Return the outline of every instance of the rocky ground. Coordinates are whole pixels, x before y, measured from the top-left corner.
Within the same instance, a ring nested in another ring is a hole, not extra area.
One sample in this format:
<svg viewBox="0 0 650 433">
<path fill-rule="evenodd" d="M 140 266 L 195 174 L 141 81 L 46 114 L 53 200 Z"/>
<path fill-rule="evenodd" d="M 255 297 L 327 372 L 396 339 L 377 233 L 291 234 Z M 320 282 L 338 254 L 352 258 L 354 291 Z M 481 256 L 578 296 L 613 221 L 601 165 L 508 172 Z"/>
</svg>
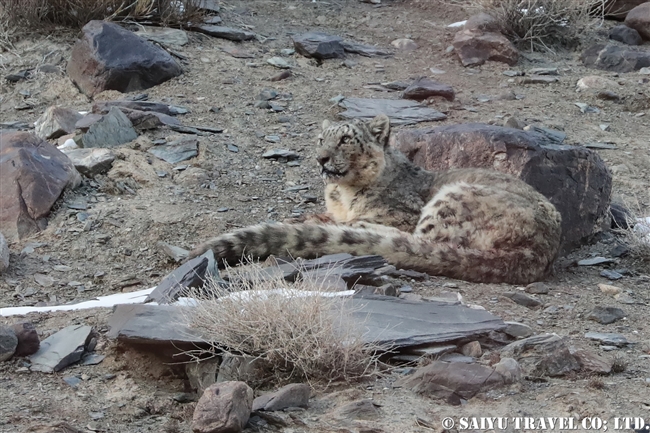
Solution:
<svg viewBox="0 0 650 433">
<path fill-rule="evenodd" d="M 160 240 L 188 249 L 209 236 L 269 219 L 278 220 L 323 209 L 322 184 L 314 159 L 316 137 L 323 119 L 337 119 L 336 96 L 379 97 L 376 84 L 428 76 L 454 88 L 456 100 L 432 99 L 432 106 L 448 116 L 445 120 L 417 125 L 426 126 L 479 122 L 502 125 L 509 117 L 565 132 L 568 144 L 608 143 L 611 149 L 596 149 L 613 173 L 613 199 L 649 216 L 648 174 L 650 170 L 650 86 L 647 74 L 605 72 L 584 67 L 578 51 L 544 54 L 523 52 L 516 67 L 494 62 L 465 68 L 448 48 L 457 30 L 446 27 L 472 14 L 460 3 L 431 1 L 384 2 L 380 7 L 363 2 L 249 1 L 222 2 L 221 18 L 229 25 L 261 34 L 261 39 L 239 43 L 190 32 L 188 44 L 174 50 L 183 57 L 183 75 L 147 90 L 148 99 L 187 108 L 182 124 L 217 127 L 224 131 L 198 136 L 198 155 L 181 170 L 140 150 L 161 137 L 169 141 L 182 136 L 166 128 L 156 128 L 117 151 L 112 171 L 93 180 L 85 178 L 80 188 L 64 195 L 51 214 L 47 230 L 10 245 L 10 267 L 0 278 L 0 307 L 83 301 L 98 296 L 153 287 L 176 266 L 156 245 Z M 550 416 L 597 417 L 611 421 L 616 417 L 644 417 L 650 421 L 650 329 L 646 319 L 650 277 L 648 265 L 629 257 L 616 257 L 613 264 L 576 267 L 576 261 L 594 256 L 612 257 L 619 238 L 604 232 L 596 241 L 560 259 L 555 273 L 546 283 L 547 293 L 535 295 L 541 304 L 528 308 L 503 295 L 518 289 L 507 285 L 474 284 L 437 277 L 422 281 L 402 280 L 423 297 L 457 291 L 467 303 L 481 305 L 504 320 L 526 323 L 536 334 L 556 333 L 618 360 L 626 369 L 602 377 L 584 373 L 555 378 L 524 380 L 512 386 L 482 393 L 457 407 L 392 386 L 404 373 L 401 369 L 371 382 L 315 389 L 309 409 L 291 413 L 286 432 L 442 431 L 441 419 L 451 416 Z M 20 357 L 0 364 L 0 432 L 73 431 L 51 426 L 62 421 L 82 431 L 139 432 L 188 431 L 195 403 L 179 403 L 175 397 L 188 389 L 182 375 L 149 355 L 126 349 L 105 337 L 109 311 L 97 309 L 2 318 L 0 324 L 31 320 L 43 338 L 70 324 L 92 325 L 99 333 L 97 351 L 107 356 L 100 365 L 74 366 L 55 374 L 30 372 Z M 93 103 L 72 84 L 65 70 L 76 35 L 61 31 L 47 37 L 27 39 L 0 55 L 0 65 L 5 75 L 33 67 L 37 71 L 30 79 L 0 83 L 0 122 L 21 121 L 31 124 L 52 104 L 89 112 Z M 291 34 L 319 30 L 395 51 L 394 56 L 383 58 L 348 55 L 347 59 L 320 62 L 281 50 L 292 49 Z M 577 91 L 576 82 L 589 74 L 611 79 L 607 89 L 621 96 L 618 101 L 602 100 L 592 91 Z M 558 81 L 547 84 L 525 84 L 503 71 L 557 68 Z M 355 419 L 332 415 L 337 408 L 359 399 L 372 399 L 377 409 Z M 587 331 L 623 334 L 633 345 L 604 348 L 583 336 Z M 608 325 L 589 320 L 589 313 L 597 306 L 621 308 L 625 317 Z M 267 88 L 277 91 L 278 112 L 256 107 L 257 96 Z M 280 148 L 296 152 L 301 158 L 291 162 L 262 158 L 263 152 Z M 278 56 L 292 66 L 290 79 L 269 81 L 282 70 L 266 62 Z M 391 41 L 401 38 L 412 38 L 419 47 L 410 53 L 391 47 Z M 615 23 L 605 22 L 589 39 L 604 40 Z M 600 275 L 603 269 L 627 269 L 616 282 Z M 118 92 L 104 92 L 94 100 L 121 99 Z M 614 297 L 617 290 L 603 291 L 598 284 L 616 285 L 623 296 Z M 71 375 L 82 379 L 74 388 L 62 379 Z M 240 59 L 228 53 L 234 47 L 250 56 Z M 250 424 L 247 431 L 277 427 Z M 598 110 L 581 110 L 577 102 Z"/>
</svg>

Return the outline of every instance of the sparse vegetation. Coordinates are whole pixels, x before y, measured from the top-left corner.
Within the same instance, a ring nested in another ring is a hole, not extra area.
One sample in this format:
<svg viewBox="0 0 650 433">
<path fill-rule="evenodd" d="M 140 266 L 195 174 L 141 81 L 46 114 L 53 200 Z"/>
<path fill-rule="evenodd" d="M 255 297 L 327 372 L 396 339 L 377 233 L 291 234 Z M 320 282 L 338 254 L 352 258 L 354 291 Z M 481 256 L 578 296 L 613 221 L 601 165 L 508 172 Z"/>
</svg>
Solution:
<svg viewBox="0 0 650 433">
<path fill-rule="evenodd" d="M 621 355 L 616 355 L 613 361 L 612 368 L 612 372 L 615 373 L 619 373 L 624 372 L 627 368 L 627 362 L 625 358 Z"/>
<path fill-rule="evenodd" d="M 376 372 L 379 348 L 366 345 L 363 340 L 362 323 L 352 319 L 353 312 L 348 299 L 337 296 L 326 296 L 332 294 L 322 282 L 305 280 L 290 284 L 280 276 L 269 276 L 260 265 L 255 264 L 242 268 L 231 269 L 229 274 L 235 288 L 225 289 L 213 282 L 204 289 L 191 291 L 188 296 L 199 300 L 198 305 L 188 308 L 187 313 L 191 326 L 199 330 L 217 353 L 223 352 L 248 355 L 261 359 L 278 381 L 293 380 L 305 380 L 311 382 L 353 381 Z"/>
<path fill-rule="evenodd" d="M 644 212 L 644 207 L 638 200 L 633 203 L 628 201 L 625 207 L 628 212 L 624 215 L 625 223 L 614 231 L 621 236 L 629 250 L 630 256 L 635 259 L 646 264 L 650 263 L 650 221 L 642 222 L 638 220 L 650 217 L 650 215 L 646 209 Z"/>
<path fill-rule="evenodd" d="M 25 32 L 42 30 L 49 25 L 79 28 L 86 24 L 89 20 L 100 19 L 121 21 L 128 20 L 140 21 L 144 20 L 155 23 L 179 26 L 195 19 L 200 13 L 198 6 L 200 0 L 0 0 L 0 15 L 13 29 Z"/>
<path fill-rule="evenodd" d="M 554 52 L 556 46 L 575 46 L 584 32 L 594 25 L 594 21 L 601 21 L 605 13 L 607 3 L 603 0 L 472 0 L 473 7 L 492 16 L 501 24 L 502 32 L 521 47 L 527 49 Z"/>
<path fill-rule="evenodd" d="M 601 390 L 606 388 L 605 384 L 603 380 L 600 376 L 591 376 L 588 381 L 587 386 L 592 389 L 596 389 Z"/>
</svg>

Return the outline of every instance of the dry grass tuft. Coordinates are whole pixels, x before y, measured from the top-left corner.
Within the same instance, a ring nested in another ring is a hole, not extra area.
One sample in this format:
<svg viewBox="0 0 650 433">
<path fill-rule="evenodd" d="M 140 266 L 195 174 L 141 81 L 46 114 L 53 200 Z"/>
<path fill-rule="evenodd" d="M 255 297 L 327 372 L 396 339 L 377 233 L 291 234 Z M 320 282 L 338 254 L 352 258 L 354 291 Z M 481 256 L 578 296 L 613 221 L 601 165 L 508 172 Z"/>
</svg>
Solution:
<svg viewBox="0 0 650 433">
<path fill-rule="evenodd" d="M 279 275 L 270 277 L 260 265 L 253 264 L 229 270 L 229 279 L 233 284 L 227 290 L 212 282 L 202 289 L 191 290 L 186 296 L 199 300 L 198 305 L 186 308 L 186 316 L 193 328 L 197 329 L 211 345 L 213 352 L 252 356 L 261 360 L 263 365 L 268 365 L 276 381 L 305 380 L 310 383 L 329 383 L 335 381 L 354 381 L 376 373 L 380 348 L 368 345 L 363 342 L 363 324 L 353 318 L 349 298 L 336 296 L 320 281 L 299 281 L 290 285 Z"/>
<path fill-rule="evenodd" d="M 501 25 L 503 33 L 523 49 L 539 50 L 553 53 L 555 47 L 561 46 L 570 47 L 577 45 L 581 37 L 596 21 L 600 22 L 604 17 L 606 5 L 606 0 L 472 0 L 472 7 L 493 16 Z"/>
<path fill-rule="evenodd" d="M 0 17 L 4 16 L 10 27 L 20 32 L 26 33 L 36 31 L 48 31 L 48 27 L 59 26 L 79 28 L 91 20 L 134 21 L 146 21 L 153 24 L 172 26 L 182 26 L 191 21 L 195 21 L 201 14 L 199 7 L 200 0 L 0 0 Z"/>
<path fill-rule="evenodd" d="M 623 356 L 624 355 L 616 355 L 614 358 L 612 366 L 612 372 L 615 373 L 620 373 L 624 372 L 627 368 L 628 364 L 626 360 Z"/>
<path fill-rule="evenodd" d="M 587 385 L 589 388 L 601 390 L 605 389 L 606 386 L 603 380 L 600 376 L 593 376 L 589 378 Z"/>
<path fill-rule="evenodd" d="M 634 202 L 627 202 L 625 206 L 627 213 L 623 216 L 625 223 L 623 227 L 620 226 L 613 231 L 621 236 L 629 250 L 630 257 L 646 264 L 650 264 L 650 214 L 647 209 L 637 200 Z"/>
</svg>

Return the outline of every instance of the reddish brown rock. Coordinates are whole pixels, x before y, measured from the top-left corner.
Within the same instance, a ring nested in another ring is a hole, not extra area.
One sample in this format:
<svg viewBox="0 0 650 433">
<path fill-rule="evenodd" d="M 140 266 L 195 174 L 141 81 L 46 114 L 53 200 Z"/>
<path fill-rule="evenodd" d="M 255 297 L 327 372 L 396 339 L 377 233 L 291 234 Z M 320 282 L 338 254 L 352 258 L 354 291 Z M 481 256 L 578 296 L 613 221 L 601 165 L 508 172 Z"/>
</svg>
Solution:
<svg viewBox="0 0 650 433">
<path fill-rule="evenodd" d="M 476 30 L 463 30 L 456 33 L 453 42 L 454 48 L 464 66 L 474 66 L 483 64 L 487 61 L 495 61 L 505 63 L 511 66 L 517 65 L 519 53 L 512 43 L 502 34 L 494 32 L 483 32 Z"/>
<path fill-rule="evenodd" d="M 44 113 L 35 123 L 35 134 L 41 138 L 48 139 L 55 139 L 67 134 L 74 133 L 76 122 L 80 120 L 83 116 L 77 111 L 72 109 L 54 106 L 50 106 Z"/>
<path fill-rule="evenodd" d="M 426 77 L 420 77 L 407 87 L 402 94 L 402 98 L 421 101 L 431 97 L 442 97 L 450 101 L 453 101 L 455 97 L 455 92 L 451 86 L 434 81 Z"/>
<path fill-rule="evenodd" d="M 69 158 L 54 146 L 30 133 L 22 132 L 9 132 L 0 134 L 0 204 L 0 230 L 10 241 L 25 237 L 46 227 L 48 214 L 54 204 L 66 188 L 76 188 L 82 179 Z"/>
<path fill-rule="evenodd" d="M 252 409 L 253 397 L 253 390 L 243 382 L 230 381 L 213 384 L 206 389 L 197 404 L 193 414 L 192 429 L 194 433 L 237 433 L 242 431 L 247 423 Z"/>
<path fill-rule="evenodd" d="M 552 144 L 550 139 L 539 133 L 482 124 L 460 124 L 434 128 L 403 130 L 393 135 L 391 144 L 403 152 L 417 165 L 429 170 L 446 170 L 452 168 L 475 167 L 495 169 L 521 178 L 547 197 L 557 208 L 562 216 L 563 250 L 568 251 L 609 225 L 608 210 L 612 184 L 611 174 L 598 154 L 583 147 Z"/>
<path fill-rule="evenodd" d="M 624 22 L 629 27 L 636 30 L 644 40 L 650 40 L 650 2 L 645 2 L 635 7 L 628 12 Z"/>
<path fill-rule="evenodd" d="M 415 392 L 435 398 L 444 399 L 449 403 L 457 405 L 461 403 L 461 399 L 468 400 L 480 392 L 506 385 L 506 379 L 493 368 L 477 364 L 470 364 L 459 362 L 453 362 L 433 361 L 432 363 L 417 370 L 412 376 L 398 381 L 399 385 L 411 389 Z"/>
<path fill-rule="evenodd" d="M 91 21 L 83 27 L 81 37 L 73 48 L 67 68 L 67 73 L 73 81 L 86 95 L 93 96 L 105 90 L 116 90 L 122 92 L 129 92 L 150 88 L 181 74 L 183 70 L 168 52 L 116 24 L 102 21 Z"/>
<path fill-rule="evenodd" d="M 37 352 L 40 346 L 40 339 L 34 325 L 28 322 L 14 324 L 12 328 L 18 340 L 18 344 L 14 356 L 28 356 Z"/>
<path fill-rule="evenodd" d="M 606 17 L 613 18 L 619 20 L 624 20 L 629 12 L 635 7 L 648 1 L 649 0 L 608 0 L 606 7 Z"/>
</svg>

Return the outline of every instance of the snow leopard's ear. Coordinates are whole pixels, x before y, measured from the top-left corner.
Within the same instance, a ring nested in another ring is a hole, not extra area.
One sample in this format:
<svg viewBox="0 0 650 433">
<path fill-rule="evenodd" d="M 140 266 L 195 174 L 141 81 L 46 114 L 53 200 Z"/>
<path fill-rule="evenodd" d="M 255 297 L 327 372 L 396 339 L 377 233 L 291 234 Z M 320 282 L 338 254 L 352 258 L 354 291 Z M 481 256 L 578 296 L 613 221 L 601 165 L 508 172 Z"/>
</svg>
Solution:
<svg viewBox="0 0 650 433">
<path fill-rule="evenodd" d="M 390 131 L 390 120 L 385 114 L 381 114 L 369 121 L 367 125 L 372 135 L 377 139 L 378 143 L 384 147 L 388 146 Z"/>
<path fill-rule="evenodd" d="M 323 121 L 322 125 L 322 129 L 325 130 L 331 126 L 331 125 L 330 121 L 326 119 L 326 120 Z"/>
</svg>

